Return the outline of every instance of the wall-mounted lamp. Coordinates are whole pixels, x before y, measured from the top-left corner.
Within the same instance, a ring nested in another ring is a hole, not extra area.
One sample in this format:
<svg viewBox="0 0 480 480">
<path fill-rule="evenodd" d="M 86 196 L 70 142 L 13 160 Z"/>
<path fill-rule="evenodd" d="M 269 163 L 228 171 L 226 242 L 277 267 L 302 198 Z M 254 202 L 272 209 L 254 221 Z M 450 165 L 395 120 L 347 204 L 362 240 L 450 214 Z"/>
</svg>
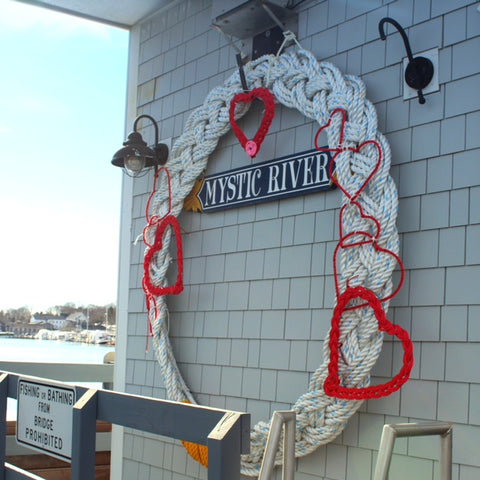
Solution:
<svg viewBox="0 0 480 480">
<path fill-rule="evenodd" d="M 397 21 L 389 17 L 385 17 L 380 20 L 378 27 L 381 40 L 385 40 L 386 36 L 384 30 L 384 23 L 387 22 L 396 27 L 403 39 L 409 62 L 405 70 L 405 81 L 409 87 L 410 87 L 418 91 L 419 104 L 425 104 L 425 99 L 422 90 L 431 83 L 434 73 L 433 63 L 427 58 L 421 56 L 413 57 L 408 38 L 404 30 Z"/>
<path fill-rule="evenodd" d="M 111 162 L 114 165 L 125 169 L 126 174 L 137 178 L 144 169 L 154 166 L 156 171 L 159 165 L 160 166 L 165 164 L 168 158 L 169 150 L 167 145 L 159 142 L 159 138 L 158 126 L 155 120 L 150 115 L 142 114 L 135 119 L 133 126 L 133 131 L 128 136 L 127 140 L 123 143 L 124 147 L 117 151 L 114 155 Z M 143 139 L 141 135 L 137 130 L 137 124 L 141 118 L 147 118 L 152 122 L 155 132 L 155 142 L 153 148 L 148 147 L 147 143 Z"/>
</svg>

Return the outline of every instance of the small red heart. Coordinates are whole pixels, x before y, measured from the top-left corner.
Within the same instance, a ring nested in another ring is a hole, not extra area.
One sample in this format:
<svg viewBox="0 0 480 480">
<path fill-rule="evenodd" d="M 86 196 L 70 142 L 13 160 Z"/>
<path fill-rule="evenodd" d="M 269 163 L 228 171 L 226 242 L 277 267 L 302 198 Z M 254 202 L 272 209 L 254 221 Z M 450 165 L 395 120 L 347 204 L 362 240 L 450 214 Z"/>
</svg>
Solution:
<svg viewBox="0 0 480 480">
<path fill-rule="evenodd" d="M 316 149 L 320 151 L 335 152 L 339 153 L 343 148 L 343 144 L 344 134 L 346 119 L 346 111 L 340 108 L 336 108 L 330 115 L 328 122 L 324 125 L 320 127 L 315 136 L 314 143 Z M 341 125 L 339 138 L 337 147 L 329 148 L 318 147 L 318 139 L 320 134 L 331 125 L 333 117 L 338 114 L 342 115 L 341 116 Z"/>
<path fill-rule="evenodd" d="M 151 202 L 157 191 L 157 183 L 161 172 L 165 172 L 167 180 L 168 190 L 168 211 L 162 216 L 166 216 L 170 214 L 172 206 L 172 201 L 171 182 L 170 173 L 167 167 L 164 166 L 159 168 L 155 174 L 154 179 L 153 188 L 147 200 L 145 212 L 145 215 L 147 223 L 147 227 L 153 225 L 151 224 L 157 223 L 160 217 L 158 215 L 154 215 L 150 216 L 150 206 Z"/>
<path fill-rule="evenodd" d="M 344 240 L 345 236 L 343 233 L 343 217 L 347 208 L 354 206 L 359 210 L 359 214 L 361 218 L 371 221 L 373 226 L 375 227 L 375 236 L 369 233 L 369 237 L 373 237 L 376 241 L 379 237 L 381 228 L 379 221 L 375 217 L 368 215 L 364 215 L 363 209 L 359 203 L 355 201 L 351 201 L 350 203 L 343 205 L 340 211 L 339 220 L 339 228 L 340 240 L 343 248 L 347 248 L 353 246 L 364 244 L 360 239 L 360 243 L 353 243 L 345 244 Z M 361 237 L 365 232 L 361 231 L 356 231 L 351 233 L 357 234 Z M 348 236 L 352 236 L 349 233 Z"/>
<path fill-rule="evenodd" d="M 335 287 L 337 299 L 346 293 L 340 294 L 340 289 L 338 279 L 337 256 L 340 249 L 346 249 L 363 245 L 372 244 L 375 250 L 391 256 L 395 259 L 400 267 L 400 279 L 396 289 L 391 293 L 378 301 L 385 302 L 391 299 L 398 294 L 403 284 L 405 275 L 403 265 L 401 259 L 393 251 L 383 248 L 377 244 L 377 238 L 370 233 L 365 231 L 354 231 L 344 236 L 335 247 L 333 258 L 333 267 L 334 271 Z M 361 304 L 346 308 L 346 310 L 351 310 L 361 308 L 367 305 L 363 303 Z M 356 238 L 351 244 L 346 242 L 352 238 Z M 347 291 L 349 289 L 347 280 Z"/>
<path fill-rule="evenodd" d="M 351 201 L 355 201 L 375 174 L 379 168 L 382 160 L 382 150 L 379 144 L 374 140 L 368 140 L 363 142 L 357 147 L 343 147 L 346 118 L 346 111 L 337 107 L 330 115 L 328 122 L 324 126 L 320 127 L 315 136 L 314 143 L 316 150 L 324 152 L 335 152 L 330 163 L 329 170 L 330 178 Z M 360 186 L 356 192 L 350 192 L 338 182 L 338 176 L 333 174 L 336 158 L 341 152 L 346 150 L 359 154 L 361 149 L 370 144 L 376 148 L 378 153 L 378 159 L 376 163 L 366 179 Z M 340 132 L 337 146 L 329 148 L 319 147 L 318 142 L 319 135 L 326 129 L 330 127 L 334 117 L 339 114 L 342 115 L 340 119 L 341 123 Z"/>
<path fill-rule="evenodd" d="M 256 88 L 249 92 L 244 92 L 236 94 L 231 101 L 229 112 L 230 122 L 234 133 L 246 152 L 251 158 L 255 157 L 261 146 L 273 120 L 275 107 L 273 94 L 267 89 L 263 88 Z M 249 141 L 236 122 L 234 116 L 235 108 L 238 103 L 251 103 L 257 98 L 263 101 L 265 107 L 265 111 L 260 125 L 253 139 Z"/>
<path fill-rule="evenodd" d="M 144 287 L 151 295 L 162 296 L 172 294 L 180 294 L 183 290 L 183 256 L 180 227 L 176 218 L 174 215 L 169 215 L 162 219 L 157 228 L 155 235 L 155 240 L 153 244 L 148 250 L 144 258 Z M 163 237 L 165 230 L 169 225 L 172 229 L 175 235 L 177 250 L 177 278 L 175 284 L 171 286 L 156 286 L 151 282 L 150 273 L 150 264 L 155 254 L 163 248 Z"/>
<path fill-rule="evenodd" d="M 333 166 L 336 158 L 340 152 L 338 152 L 334 155 L 330 164 L 330 175 L 333 181 L 340 189 L 351 201 L 355 201 L 361 193 L 366 187 L 379 168 L 382 160 L 382 150 L 380 146 L 376 141 L 372 140 L 368 140 L 363 142 L 357 147 L 348 147 L 347 150 L 356 153 L 360 153 L 361 149 L 368 145 L 373 145 L 377 149 L 378 157 L 377 162 L 373 166 L 368 176 L 360 186 L 356 192 L 350 192 L 339 183 L 338 179 L 338 175 L 332 175 Z"/>
<path fill-rule="evenodd" d="M 380 301 L 373 292 L 360 286 L 347 288 L 345 292 L 339 297 L 333 314 L 329 340 L 330 358 L 328 369 L 329 373 L 323 385 L 324 390 L 327 395 L 348 400 L 361 400 L 386 396 L 398 390 L 408 379 L 413 366 L 413 346 L 408 334 L 405 330 L 387 320 Z M 401 341 L 404 352 L 402 367 L 397 375 L 390 381 L 380 385 L 358 388 L 341 387 L 338 372 L 340 325 L 341 317 L 349 302 L 356 298 L 361 298 L 373 309 L 380 331 L 396 337 Z"/>
</svg>

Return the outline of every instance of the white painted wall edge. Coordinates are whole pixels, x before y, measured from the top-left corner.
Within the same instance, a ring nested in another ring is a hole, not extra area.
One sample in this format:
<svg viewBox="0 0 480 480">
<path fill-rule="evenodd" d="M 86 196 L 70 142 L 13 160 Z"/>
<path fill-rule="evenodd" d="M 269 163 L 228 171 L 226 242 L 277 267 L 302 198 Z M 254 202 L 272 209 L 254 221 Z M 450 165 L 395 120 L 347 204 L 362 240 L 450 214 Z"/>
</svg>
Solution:
<svg viewBox="0 0 480 480">
<path fill-rule="evenodd" d="M 117 297 L 117 329 L 115 355 L 114 382 L 114 391 L 125 392 L 126 386 L 126 371 L 128 310 L 131 244 L 130 240 L 131 236 L 133 189 L 133 179 L 124 174 L 122 185 L 119 249 L 118 284 Z M 128 70 L 126 100 L 126 111 L 125 138 L 132 127 L 137 111 L 137 91 L 140 42 L 140 24 L 130 28 L 128 60 Z M 112 430 L 110 479 L 118 480 L 122 478 L 123 468 L 123 454 L 124 432 L 123 427 L 113 425 Z"/>
</svg>

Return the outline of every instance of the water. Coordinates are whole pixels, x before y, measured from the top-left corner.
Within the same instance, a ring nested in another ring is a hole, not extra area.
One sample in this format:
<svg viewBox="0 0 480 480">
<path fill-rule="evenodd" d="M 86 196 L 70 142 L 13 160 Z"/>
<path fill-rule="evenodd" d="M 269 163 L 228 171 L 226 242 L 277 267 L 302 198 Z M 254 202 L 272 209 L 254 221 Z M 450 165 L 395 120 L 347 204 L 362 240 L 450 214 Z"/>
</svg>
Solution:
<svg viewBox="0 0 480 480">
<path fill-rule="evenodd" d="M 114 347 L 110 346 L 48 340 L 22 339 L 0 337 L 0 360 L 5 361 L 17 361 L 51 363 L 86 363 L 90 364 L 99 363 L 103 363 L 103 359 L 107 352 L 114 351 Z"/>
<path fill-rule="evenodd" d="M 0 337 L 0 360 L 5 361 L 17 361 L 47 363 L 85 363 L 89 364 L 102 363 L 105 355 L 109 352 L 115 349 L 111 346 L 97 345 L 51 340 L 20 339 L 5 337 Z M 7 419 L 12 420 L 16 418 L 16 400 L 8 398 Z M 101 385 L 97 383 L 76 383 L 84 386 L 95 387 L 100 387 Z"/>
</svg>

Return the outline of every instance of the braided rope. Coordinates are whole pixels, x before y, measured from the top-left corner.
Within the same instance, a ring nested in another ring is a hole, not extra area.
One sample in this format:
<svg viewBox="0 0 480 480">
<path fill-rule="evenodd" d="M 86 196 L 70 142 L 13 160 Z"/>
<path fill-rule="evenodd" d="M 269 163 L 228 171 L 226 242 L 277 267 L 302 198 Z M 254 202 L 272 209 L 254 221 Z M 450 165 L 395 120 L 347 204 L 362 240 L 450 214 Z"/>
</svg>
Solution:
<svg viewBox="0 0 480 480">
<path fill-rule="evenodd" d="M 391 153 L 385 137 L 377 130 L 377 119 L 374 107 L 365 97 L 365 86 L 356 76 L 343 76 L 337 68 L 326 62 L 319 63 L 309 51 L 300 50 L 275 56 L 262 57 L 244 66 L 250 88 L 268 87 L 273 93 L 277 102 L 297 110 L 321 126 L 326 124 L 331 113 L 338 108 L 345 110 L 347 118 L 344 129 L 343 145 L 353 147 L 368 140 L 374 140 L 382 149 L 383 159 L 378 169 L 356 200 L 362 211 L 344 195 L 342 202 L 344 206 L 341 228 L 344 234 L 359 231 L 367 232 L 375 228 L 369 217 L 374 217 L 382 229 L 376 243 L 398 255 L 398 235 L 395 224 L 397 211 L 397 191 L 389 173 Z M 184 199 L 191 190 L 197 177 L 204 171 L 209 156 L 215 149 L 219 138 L 230 130 L 229 108 L 232 98 L 242 90 L 239 73 L 235 72 L 224 84 L 213 89 L 207 96 L 202 106 L 193 111 L 187 120 L 184 131 L 174 144 L 168 164 L 171 180 L 170 185 L 163 181 L 154 195 L 150 207 L 155 214 L 160 216 L 171 209 L 171 215 L 178 216 L 182 208 Z M 297 416 L 295 454 L 302 456 L 331 441 L 342 432 L 348 420 L 360 407 L 362 401 L 341 399 L 325 395 L 323 384 L 328 374 L 330 350 L 328 334 L 323 345 L 323 362 L 312 375 L 307 393 L 300 396 L 293 406 Z M 342 347 L 342 354 L 338 361 L 338 374 L 343 386 L 360 388 L 369 385 L 370 372 L 381 351 L 383 336 L 372 308 L 364 307 L 343 312 L 339 337 Z M 338 289 L 343 292 L 348 287 L 361 286 L 370 290 L 379 298 L 388 298 L 392 291 L 392 273 L 396 263 L 392 257 L 386 260 L 370 243 L 338 251 Z M 169 400 L 195 402 L 178 368 L 169 340 L 167 328 L 168 311 L 165 296 L 156 297 L 157 308 L 150 310 L 154 346 Z M 360 152 L 346 149 L 339 153 L 336 159 L 336 173 L 339 183 L 348 191 L 356 192 L 369 176 L 377 161 L 375 148 L 368 144 Z M 260 421 L 251 431 L 251 453 L 242 457 L 242 475 L 258 476 L 270 424 Z M 171 260 L 168 250 L 170 236 L 165 236 L 162 251 L 157 254 L 157 265 L 151 267 L 152 282 L 157 285 L 166 285 L 166 271 Z M 341 119 L 334 116 L 327 130 L 328 145 L 335 149 L 342 128 Z M 246 107 L 236 109 L 237 119 L 246 113 Z M 282 462 L 281 448 L 277 454 L 276 463 Z M 388 301 L 382 305 L 387 310 Z"/>
</svg>

